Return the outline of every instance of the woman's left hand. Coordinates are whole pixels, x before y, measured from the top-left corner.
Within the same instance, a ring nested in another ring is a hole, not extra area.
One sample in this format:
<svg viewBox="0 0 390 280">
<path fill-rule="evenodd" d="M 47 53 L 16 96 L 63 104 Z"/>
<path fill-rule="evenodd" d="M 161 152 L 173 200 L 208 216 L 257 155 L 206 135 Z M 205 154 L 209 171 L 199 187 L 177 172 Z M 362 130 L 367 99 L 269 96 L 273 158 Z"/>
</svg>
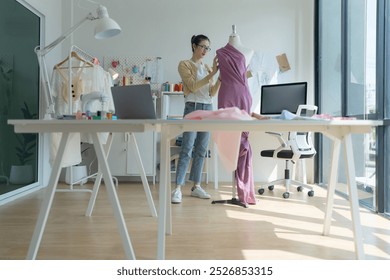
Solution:
<svg viewBox="0 0 390 280">
<path fill-rule="evenodd" d="M 213 74 L 216 74 L 218 70 L 218 58 L 216 55 L 213 60 L 213 64 L 212 71 Z"/>
</svg>

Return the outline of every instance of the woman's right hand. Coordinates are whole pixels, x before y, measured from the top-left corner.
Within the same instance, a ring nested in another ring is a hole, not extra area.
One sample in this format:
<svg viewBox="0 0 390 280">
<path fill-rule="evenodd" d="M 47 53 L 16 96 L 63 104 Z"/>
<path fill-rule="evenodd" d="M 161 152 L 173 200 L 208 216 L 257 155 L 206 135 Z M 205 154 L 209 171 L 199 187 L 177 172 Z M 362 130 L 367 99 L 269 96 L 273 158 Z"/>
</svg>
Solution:
<svg viewBox="0 0 390 280">
<path fill-rule="evenodd" d="M 265 116 L 260 114 L 258 114 L 254 112 L 252 112 L 251 115 L 252 117 L 257 119 L 260 120 L 267 120 L 271 118 L 269 116 Z"/>
</svg>

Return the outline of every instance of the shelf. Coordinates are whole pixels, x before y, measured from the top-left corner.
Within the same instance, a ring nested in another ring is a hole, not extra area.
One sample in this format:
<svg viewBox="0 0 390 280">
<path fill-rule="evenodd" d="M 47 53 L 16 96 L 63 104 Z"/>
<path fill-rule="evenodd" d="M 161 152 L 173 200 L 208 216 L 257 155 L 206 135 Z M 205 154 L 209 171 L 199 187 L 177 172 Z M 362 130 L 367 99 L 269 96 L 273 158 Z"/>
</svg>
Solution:
<svg viewBox="0 0 390 280">
<path fill-rule="evenodd" d="M 166 118 L 166 119 L 170 120 L 168 119 L 183 119 L 183 116 L 181 115 L 167 115 Z"/>
<path fill-rule="evenodd" d="M 161 94 L 163 95 L 172 96 L 176 96 L 174 95 L 181 96 L 185 94 L 182 92 L 172 92 L 162 91 Z"/>
</svg>

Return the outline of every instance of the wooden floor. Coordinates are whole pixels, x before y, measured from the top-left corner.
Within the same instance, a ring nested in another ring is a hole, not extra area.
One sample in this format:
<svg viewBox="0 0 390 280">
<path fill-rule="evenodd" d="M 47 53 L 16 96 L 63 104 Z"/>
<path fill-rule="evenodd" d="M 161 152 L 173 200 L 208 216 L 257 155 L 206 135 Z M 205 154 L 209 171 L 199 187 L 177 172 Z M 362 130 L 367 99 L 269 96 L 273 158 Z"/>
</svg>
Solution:
<svg viewBox="0 0 390 280">
<path fill-rule="evenodd" d="M 211 200 L 203 200 L 190 197 L 190 186 L 183 189 L 183 204 L 173 206 L 173 235 L 166 237 L 166 260 L 186 260 L 197 259 L 201 260 L 246 259 L 284 260 L 331 259 L 335 260 L 355 258 L 348 201 L 336 196 L 330 236 L 322 236 L 326 194 L 325 190 L 315 186 L 315 196 L 310 198 L 305 193 L 292 193 L 288 200 L 281 198 L 283 189 L 278 187 L 272 192 L 266 190 L 264 195 L 258 197 L 258 204 L 247 209 L 230 205 L 211 204 Z M 124 259 L 125 257 L 117 227 L 104 187 L 102 186 L 92 217 L 86 217 L 85 213 L 90 193 L 56 193 L 37 259 L 77 260 L 82 259 Z M 0 207 L 0 259 L 25 259 L 44 192 L 40 191 L 21 199 Z M 148 260 L 156 258 L 157 230 L 157 219 L 151 216 L 142 186 L 136 183 L 126 183 L 119 186 L 118 193 L 137 259 Z M 390 220 L 361 208 L 361 218 L 364 241 L 364 247 L 367 259 L 390 259 Z M 231 197 L 231 187 L 220 183 L 219 190 L 214 190 L 211 185 L 206 188 L 214 199 L 227 199 Z M 154 199 L 158 210 L 158 185 L 151 186 Z"/>
</svg>

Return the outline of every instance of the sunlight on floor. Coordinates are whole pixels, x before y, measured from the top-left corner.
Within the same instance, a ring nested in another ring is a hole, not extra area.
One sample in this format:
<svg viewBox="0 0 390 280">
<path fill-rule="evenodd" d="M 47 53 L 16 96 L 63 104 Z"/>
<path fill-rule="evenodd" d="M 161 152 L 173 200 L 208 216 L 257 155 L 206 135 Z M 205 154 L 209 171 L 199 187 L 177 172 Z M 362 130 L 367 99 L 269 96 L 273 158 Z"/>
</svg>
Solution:
<svg viewBox="0 0 390 280">
<path fill-rule="evenodd" d="M 295 260 L 299 259 L 303 260 L 312 259 L 314 260 L 318 258 L 312 257 L 308 257 L 307 255 L 303 254 L 298 254 L 293 252 L 289 252 L 284 250 L 242 250 L 243 259 L 247 260 L 262 259 L 267 260 L 280 259 L 280 255 L 281 257 L 282 255 L 284 260 Z M 263 256 L 261 257 L 259 259 L 259 256 Z"/>
</svg>

